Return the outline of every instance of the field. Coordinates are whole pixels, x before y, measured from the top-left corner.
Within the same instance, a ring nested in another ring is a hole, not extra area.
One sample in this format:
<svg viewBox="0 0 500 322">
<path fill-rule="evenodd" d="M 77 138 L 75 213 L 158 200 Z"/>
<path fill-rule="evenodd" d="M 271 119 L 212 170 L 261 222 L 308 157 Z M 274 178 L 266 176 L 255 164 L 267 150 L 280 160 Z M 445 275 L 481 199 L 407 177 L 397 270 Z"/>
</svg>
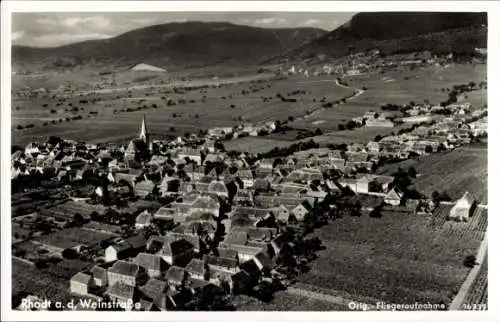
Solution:
<svg viewBox="0 0 500 322">
<path fill-rule="evenodd" d="M 329 302 L 307 298 L 282 292 L 277 292 L 274 296 L 273 300 L 269 303 L 265 303 L 251 297 L 242 295 L 236 296 L 232 301 L 238 311 L 333 311 L 346 310 L 346 308 L 342 306 L 329 303 Z"/>
<path fill-rule="evenodd" d="M 49 299 L 53 301 L 60 301 L 66 304 L 72 297 L 69 291 L 69 281 L 72 276 L 78 272 L 87 268 L 91 264 L 75 260 L 65 260 L 52 265 L 48 268 L 38 269 L 31 265 L 26 264 L 15 259 L 12 259 L 12 296 L 24 292 L 34 294 L 44 299 Z"/>
<path fill-rule="evenodd" d="M 284 80 L 272 80 L 268 77 L 259 83 L 247 81 L 242 83 L 228 83 L 217 88 L 211 86 L 207 88 L 174 93 L 171 89 L 173 85 L 134 86 L 118 91 L 109 89 L 86 94 L 81 92 L 67 97 L 63 103 L 58 101 L 64 94 L 37 98 L 14 98 L 12 102 L 12 144 L 25 144 L 31 140 L 39 140 L 51 135 L 93 142 L 119 140 L 136 135 L 142 116 L 146 115 L 149 129 L 153 136 L 178 135 L 195 132 L 217 126 L 231 126 L 245 122 L 258 124 L 271 120 L 286 120 L 289 116 L 298 117 L 305 115 L 308 110 L 314 107 L 313 98 L 320 99 L 325 96 L 328 100 L 340 99 L 351 94 L 352 90 L 335 85 L 333 76 L 329 77 L 329 82 L 313 83 L 302 77 L 297 76 Z M 297 102 L 283 102 L 275 96 L 279 93 L 286 97 L 295 89 L 304 92 L 290 96 L 297 99 Z M 205 85 L 215 85 L 215 81 L 209 80 Z M 177 105 L 167 105 L 168 98 Z M 81 116 L 81 120 L 65 120 Z M 28 124 L 34 124 L 32 128 L 23 128 Z M 89 103 L 80 103 L 86 99 Z M 151 104 L 156 104 L 157 108 L 153 108 Z"/>
<path fill-rule="evenodd" d="M 448 92 L 443 92 L 441 88 L 451 88 L 455 85 L 467 83 L 474 81 L 478 83 L 484 80 L 486 73 L 485 65 L 451 65 L 449 68 L 430 66 L 423 69 L 388 72 L 382 75 L 378 74 L 351 76 L 344 77 L 349 87 L 361 89 L 366 86 L 367 90 L 363 94 L 338 106 L 315 113 L 306 119 L 294 122 L 293 127 L 301 128 L 314 129 L 318 127 L 324 130 L 337 130 L 338 124 L 343 123 L 370 110 L 381 112 L 380 106 L 388 103 L 397 104 L 407 104 L 411 102 L 422 103 L 427 100 L 432 104 L 438 104 L 448 98 Z M 481 99 L 480 91 L 467 93 L 472 105 L 476 106 Z M 486 94 L 483 90 L 483 101 L 486 101 Z M 325 121 L 318 125 L 317 121 Z"/>
<path fill-rule="evenodd" d="M 456 227 L 457 231 L 468 232 L 460 234 L 450 232 L 450 228 L 429 228 L 429 217 L 397 212 L 384 211 L 381 218 L 372 218 L 367 216 L 342 218 L 314 232 L 324 243 L 327 248 L 313 264 L 311 271 L 299 277 L 301 287 L 366 303 L 374 303 L 378 300 L 390 303 L 412 303 L 416 301 L 449 304 L 469 272 L 463 264 L 465 256 L 475 253 L 485 232 L 471 233 L 486 227 L 472 226 L 475 222 L 463 223 L 461 228 Z"/>
<path fill-rule="evenodd" d="M 366 91 L 342 104 L 336 105 L 332 108 L 327 109 L 321 108 L 321 104 L 313 103 L 310 108 L 314 110 L 313 114 L 297 119 L 287 125 L 297 130 L 271 135 L 264 140 L 260 138 L 245 138 L 225 143 L 232 149 L 242 151 L 263 152 L 267 144 L 267 150 L 277 147 L 283 147 L 286 141 L 292 142 L 300 130 L 314 131 L 318 128 L 327 133 L 313 138 L 320 145 L 357 142 L 366 142 L 373 139 L 377 135 L 387 135 L 409 125 L 402 125 L 391 128 L 362 127 L 349 131 L 338 131 L 338 124 L 346 122 L 371 110 L 383 112 L 380 107 L 385 103 L 402 104 L 407 104 L 411 102 L 422 103 L 426 100 L 434 104 L 438 104 L 448 98 L 448 92 L 441 89 L 450 89 L 455 85 L 467 83 L 474 81 L 478 83 L 484 80 L 486 72 L 484 65 L 451 65 L 447 68 L 432 66 L 412 71 L 394 71 L 382 74 L 351 76 L 345 78 L 351 89 L 367 87 Z M 485 101 L 486 91 L 474 91 L 466 94 L 473 107 L 482 107 L 481 102 Z M 318 79 L 313 78 L 307 82 L 301 80 L 298 84 L 315 84 L 319 86 L 334 82 L 334 79 L 322 78 Z"/>
<path fill-rule="evenodd" d="M 486 255 L 485 259 L 482 265 L 478 275 L 475 280 L 469 292 L 464 301 L 464 305 L 466 306 L 470 305 L 473 309 L 475 305 L 480 304 L 484 305 L 488 305 L 488 260 Z"/>
<path fill-rule="evenodd" d="M 429 197 L 436 190 L 441 192 L 446 191 L 453 200 L 460 198 L 468 190 L 479 202 L 487 204 L 488 191 L 487 186 L 487 147 L 471 145 L 465 147 L 461 147 L 451 152 L 437 153 L 421 157 L 417 160 L 411 159 L 398 163 L 385 165 L 376 171 L 380 174 L 395 172 L 400 167 L 404 169 L 413 166 L 419 174 L 417 178 L 413 180 L 415 188 Z"/>
<path fill-rule="evenodd" d="M 96 231 L 75 227 L 73 228 L 69 228 L 44 236 L 37 238 L 36 240 L 45 244 L 61 248 L 68 248 L 76 246 L 81 244 L 90 245 L 94 244 L 113 236 L 112 234 L 101 233 Z"/>
</svg>

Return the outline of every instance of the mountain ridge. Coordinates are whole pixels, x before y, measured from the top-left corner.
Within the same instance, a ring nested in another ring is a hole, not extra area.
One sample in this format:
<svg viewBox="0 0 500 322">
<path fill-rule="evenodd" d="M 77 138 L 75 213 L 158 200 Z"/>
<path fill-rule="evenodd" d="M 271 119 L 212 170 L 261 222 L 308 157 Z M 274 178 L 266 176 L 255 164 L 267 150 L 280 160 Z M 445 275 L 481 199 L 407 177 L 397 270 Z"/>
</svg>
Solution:
<svg viewBox="0 0 500 322">
<path fill-rule="evenodd" d="M 147 62 L 165 67 L 170 65 L 211 64 L 226 62 L 237 64 L 251 64 L 278 55 L 282 52 L 291 49 L 315 39 L 328 32 L 318 28 L 265 28 L 246 26 L 223 22 L 194 22 L 159 24 L 129 31 L 112 38 L 97 40 L 91 40 L 55 47 L 12 46 L 12 60 L 15 65 L 32 64 L 40 64 L 47 68 L 54 67 L 70 67 L 88 63 L 111 63 L 115 64 Z"/>
</svg>

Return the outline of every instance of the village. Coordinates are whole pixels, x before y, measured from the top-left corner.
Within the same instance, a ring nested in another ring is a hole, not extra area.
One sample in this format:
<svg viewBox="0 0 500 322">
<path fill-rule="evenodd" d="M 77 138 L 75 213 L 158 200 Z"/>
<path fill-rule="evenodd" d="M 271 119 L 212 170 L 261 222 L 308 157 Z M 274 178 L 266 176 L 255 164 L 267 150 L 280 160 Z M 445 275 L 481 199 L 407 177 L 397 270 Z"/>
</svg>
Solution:
<svg viewBox="0 0 500 322">
<path fill-rule="evenodd" d="M 464 98 L 455 99 L 448 104 L 428 105 L 387 106 L 387 110 L 403 110 L 405 117 L 398 119 L 372 111 L 352 120 L 354 127 L 393 127 L 395 123 L 408 123 L 412 126 L 386 136 L 379 135 L 366 143 L 338 144 L 320 147 L 313 142 L 300 145 L 296 151 L 284 150 L 258 154 L 225 151 L 224 142 L 245 135 L 255 136 L 276 131 L 283 125 L 272 121 L 261 125 L 244 124 L 240 126 L 210 129 L 204 133 L 180 136 L 170 141 L 152 139 L 144 116 L 137 136 L 127 144 L 89 144 L 51 137 L 44 143 L 32 143 L 12 153 L 12 253 L 15 260 L 27 262 L 43 271 L 55 263 L 80 261 L 82 269 L 64 281 L 62 299 L 89 299 L 96 302 L 113 302 L 128 310 L 131 303 L 140 303 L 135 309 L 149 311 L 182 310 L 226 310 L 230 308 L 232 295 L 246 294 L 265 301 L 275 292 L 286 289 L 317 257 L 316 252 L 325 247 L 320 239 L 308 236 L 318 225 L 336 225 L 332 219 L 345 215 L 378 217 L 382 209 L 395 208 L 417 214 L 433 212 L 441 201 L 452 203 L 447 220 L 468 221 L 476 206 L 484 207 L 466 190 L 460 200 L 449 200 L 445 194 L 429 196 L 410 188 L 412 179 L 418 176 L 415 169 L 385 175 L 375 174 L 381 165 L 448 151 L 477 142 L 487 137 L 487 108 L 471 110 L 471 105 Z M 44 301 L 46 294 L 22 294 L 18 300 Z M 84 309 L 81 304 L 73 309 Z M 470 84 L 469 89 L 480 85 Z"/>
</svg>

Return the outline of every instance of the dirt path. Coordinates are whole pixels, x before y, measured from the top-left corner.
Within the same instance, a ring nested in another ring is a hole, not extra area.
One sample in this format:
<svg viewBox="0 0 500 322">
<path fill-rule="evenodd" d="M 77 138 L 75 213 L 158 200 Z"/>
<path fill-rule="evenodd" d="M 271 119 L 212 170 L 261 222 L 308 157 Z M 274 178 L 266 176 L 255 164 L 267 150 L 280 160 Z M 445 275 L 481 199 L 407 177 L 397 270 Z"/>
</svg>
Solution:
<svg viewBox="0 0 500 322">
<path fill-rule="evenodd" d="M 449 306 L 449 310 L 461 310 L 464 301 L 478 275 L 487 253 L 487 232 L 486 232 L 483 240 L 478 250 L 476 257 L 478 264 L 473 267 L 470 272 L 466 279 L 462 285 L 459 291 Z"/>
</svg>

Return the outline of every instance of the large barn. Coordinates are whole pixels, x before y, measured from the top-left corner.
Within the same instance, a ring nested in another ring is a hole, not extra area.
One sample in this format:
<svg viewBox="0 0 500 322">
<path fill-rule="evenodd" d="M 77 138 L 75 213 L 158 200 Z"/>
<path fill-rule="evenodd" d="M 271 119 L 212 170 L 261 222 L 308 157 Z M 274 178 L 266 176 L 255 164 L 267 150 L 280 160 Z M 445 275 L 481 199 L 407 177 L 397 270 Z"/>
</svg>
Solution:
<svg viewBox="0 0 500 322">
<path fill-rule="evenodd" d="M 465 192 L 463 196 L 457 201 L 450 211 L 449 219 L 460 221 L 467 221 L 470 216 L 473 212 L 476 204 L 474 197 L 468 192 Z"/>
</svg>

